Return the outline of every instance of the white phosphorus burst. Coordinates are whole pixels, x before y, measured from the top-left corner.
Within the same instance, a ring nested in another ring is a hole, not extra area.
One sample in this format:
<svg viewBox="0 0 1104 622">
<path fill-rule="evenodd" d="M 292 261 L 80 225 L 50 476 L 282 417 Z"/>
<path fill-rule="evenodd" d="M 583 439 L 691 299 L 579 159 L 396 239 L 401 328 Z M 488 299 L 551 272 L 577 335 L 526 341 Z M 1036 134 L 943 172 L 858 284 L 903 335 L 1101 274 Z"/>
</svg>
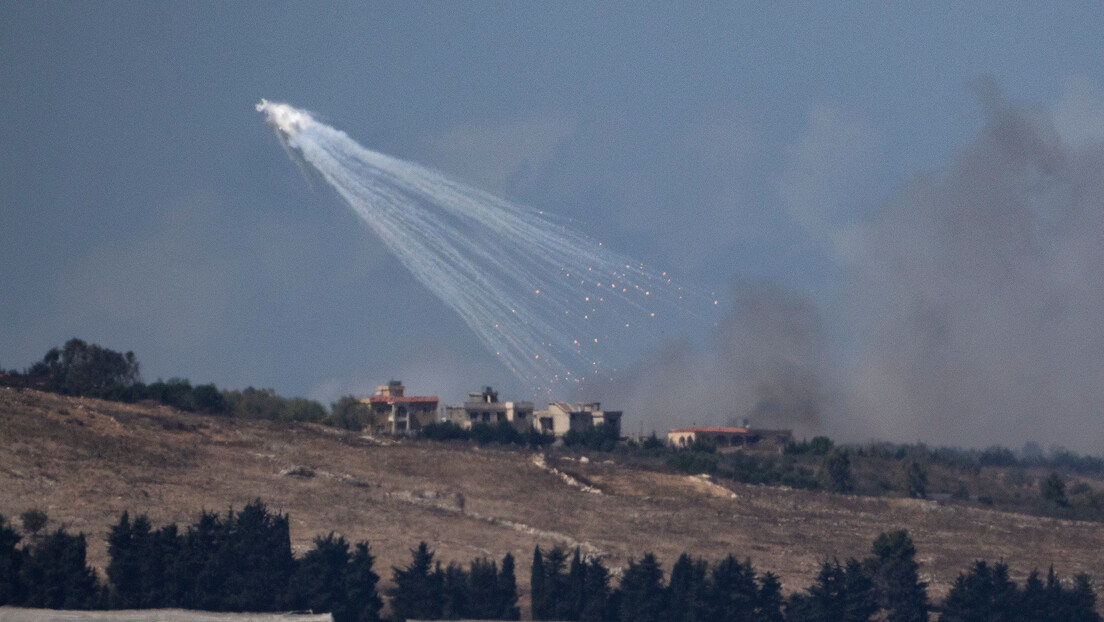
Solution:
<svg viewBox="0 0 1104 622">
<path fill-rule="evenodd" d="M 364 148 L 343 133 L 315 120 L 309 112 L 284 104 L 263 100 L 257 105 L 289 151 L 313 167 L 421 283 L 458 314 L 490 351 L 496 354 L 511 371 L 537 391 L 551 391 L 554 385 L 608 377 L 603 356 L 653 345 L 645 335 L 656 335 L 657 322 L 682 312 L 684 291 L 665 274 L 654 275 L 638 264 L 528 208 L 464 184 L 435 171 Z"/>
</svg>

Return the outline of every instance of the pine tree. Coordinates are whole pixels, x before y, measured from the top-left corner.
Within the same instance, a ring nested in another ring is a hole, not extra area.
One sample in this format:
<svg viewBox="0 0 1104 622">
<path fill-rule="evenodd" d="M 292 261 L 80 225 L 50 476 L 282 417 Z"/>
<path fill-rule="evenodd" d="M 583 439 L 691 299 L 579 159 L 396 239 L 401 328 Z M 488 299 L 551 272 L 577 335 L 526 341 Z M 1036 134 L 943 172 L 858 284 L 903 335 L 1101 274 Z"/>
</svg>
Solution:
<svg viewBox="0 0 1104 622">
<path fill-rule="evenodd" d="M 550 550 L 544 557 L 544 586 L 548 619 L 555 620 L 565 620 L 570 614 L 571 606 L 569 577 L 565 571 L 567 563 L 567 556 L 564 549 L 557 546 Z"/>
<path fill-rule="evenodd" d="M 35 608 L 62 609 L 87 609 L 98 605 L 99 588 L 94 570 L 86 564 L 86 540 L 83 534 L 69 535 L 62 528 L 41 539 L 26 558 L 23 568 L 26 591 L 25 606 Z"/>
<path fill-rule="evenodd" d="M 1070 622 L 1101 622 L 1101 617 L 1095 610 L 1096 598 L 1090 578 L 1087 574 L 1081 573 L 1074 576 L 1074 586 L 1069 592 L 1066 601 L 1068 603 L 1067 618 Z"/>
<path fill-rule="evenodd" d="M 345 622 L 355 619 L 350 608 L 348 569 L 350 558 L 349 547 L 343 537 L 337 536 L 332 531 L 328 536 L 316 538 L 312 549 L 307 552 L 299 562 L 293 583 L 295 593 L 294 598 L 297 607 L 319 612 L 332 612 L 335 622 Z"/>
<path fill-rule="evenodd" d="M 368 542 L 363 541 L 356 544 L 352 553 L 346 577 L 348 589 L 350 619 L 359 622 L 377 622 L 382 605 L 377 589 L 379 577 L 373 568 L 375 559 L 371 553 Z"/>
<path fill-rule="evenodd" d="M 23 552 L 16 548 L 21 538 L 12 526 L 0 514 L 0 606 L 8 605 L 15 606 L 20 605 L 24 598 L 24 591 L 20 575 L 23 562 Z"/>
<path fill-rule="evenodd" d="M 977 620 L 985 620 L 989 622 L 1010 622 L 1015 620 L 1014 609 L 1019 600 L 1016 587 L 1008 578 L 1006 565 L 999 563 L 991 567 L 984 561 L 977 561 L 972 569 L 967 573 L 959 575 L 944 601 L 941 622 L 971 622 Z"/>
<path fill-rule="evenodd" d="M 483 558 L 477 558 L 472 561 L 469 567 L 468 578 L 469 616 L 476 619 L 501 619 L 502 602 L 498 584 L 499 579 L 498 568 L 494 561 Z"/>
<path fill-rule="evenodd" d="M 749 562 L 741 563 L 731 554 L 713 566 L 708 594 L 709 612 L 711 619 L 732 620 L 750 619 L 754 613 L 757 602 L 758 588 L 755 581 L 755 573 Z"/>
<path fill-rule="evenodd" d="M 631 559 L 622 577 L 620 585 L 621 597 L 620 617 L 621 622 L 659 622 L 663 620 L 666 609 L 666 593 L 663 583 L 663 573 L 655 556 L 647 552 L 638 563 Z"/>
<path fill-rule="evenodd" d="M 672 567 L 667 593 L 667 620 L 674 622 L 703 622 L 709 618 L 708 603 L 708 585 L 707 578 L 708 566 L 704 561 L 693 559 L 684 552 Z"/>
<path fill-rule="evenodd" d="M 918 565 L 915 559 L 915 548 L 905 529 L 880 534 L 873 543 L 874 558 L 867 560 L 867 564 L 879 597 L 879 605 L 888 612 L 887 622 L 927 622 L 929 607 L 925 583 L 919 580 Z"/>
<path fill-rule="evenodd" d="M 785 618 L 782 612 L 783 601 L 781 584 L 777 576 L 772 573 L 768 572 L 760 578 L 760 587 L 755 610 L 755 619 L 759 622 L 784 622 Z"/>
<path fill-rule="evenodd" d="M 286 607 L 289 582 L 294 575 L 296 561 L 291 551 L 288 515 L 274 515 L 269 513 L 265 505 L 258 499 L 243 508 L 236 516 L 229 514 L 228 523 L 232 524 L 229 541 L 224 549 L 221 561 L 231 568 L 228 580 L 226 604 L 229 611 L 276 611 Z"/>
<path fill-rule="evenodd" d="M 418 549 L 411 549 L 412 563 L 404 569 L 392 568 L 394 587 L 387 592 L 391 598 L 391 607 L 393 620 L 401 622 L 409 618 L 422 619 L 440 619 L 443 613 L 442 580 L 440 568 L 433 565 L 433 555 L 424 541 L 418 544 Z"/>
<path fill-rule="evenodd" d="M 580 620 L 591 622 L 598 622 L 615 619 L 611 613 L 610 600 L 609 572 L 599 559 L 592 559 L 587 562 L 584 590 L 584 600 L 580 615 Z"/>
<path fill-rule="evenodd" d="M 458 563 L 450 562 L 442 574 L 442 619 L 457 620 L 470 617 L 469 598 L 469 576 Z"/>
</svg>

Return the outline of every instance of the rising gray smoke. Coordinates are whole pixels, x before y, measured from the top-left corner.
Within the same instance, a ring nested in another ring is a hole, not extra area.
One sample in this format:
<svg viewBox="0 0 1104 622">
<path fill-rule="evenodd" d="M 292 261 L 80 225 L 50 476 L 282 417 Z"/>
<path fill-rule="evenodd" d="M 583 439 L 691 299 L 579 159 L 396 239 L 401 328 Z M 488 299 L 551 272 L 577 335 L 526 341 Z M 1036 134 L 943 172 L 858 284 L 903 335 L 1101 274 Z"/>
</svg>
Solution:
<svg viewBox="0 0 1104 622">
<path fill-rule="evenodd" d="M 737 286 L 733 309 L 715 326 L 705 346 L 697 347 L 686 341 L 665 344 L 626 373 L 626 381 L 612 387 L 606 399 L 643 418 L 645 433 L 654 430 L 662 435 L 667 428 L 689 425 L 738 425 L 746 418 L 756 427 L 793 427 L 800 433 L 812 433 L 821 429 L 822 413 L 833 404 L 828 378 L 826 345 L 821 324 L 814 307 L 803 297 L 766 284 Z"/>
<path fill-rule="evenodd" d="M 1017 447 L 1030 440 L 1099 454 L 1104 443 L 1104 142 L 1063 143 L 1046 114 L 1009 105 L 992 87 L 983 96 L 988 119 L 979 135 L 943 170 L 918 178 L 860 228 L 861 251 L 843 267 L 842 303 L 825 316 L 839 342 L 830 354 L 815 308 L 799 295 L 764 286 L 739 289 L 734 310 L 715 330 L 708 345 L 669 344 L 633 369 L 631 382 L 613 396 L 644 416 L 645 431 L 680 425 L 720 425 L 749 417 L 756 426 L 794 426 L 799 434 L 824 433 L 847 440 L 883 439 L 974 446 L 996 444 Z"/>
<path fill-rule="evenodd" d="M 1104 285 L 1104 150 L 1100 144 L 1076 147 L 1063 144 L 1046 115 L 1011 106 L 991 89 L 985 98 L 988 120 L 979 137 L 961 152 L 949 168 L 911 183 L 865 230 L 865 255 L 851 271 L 844 317 L 851 319 L 856 353 L 849 366 L 848 413 L 868 436 L 962 444 L 999 443 L 1016 446 L 1029 439 L 1097 452 L 1104 446 Z"/>
</svg>

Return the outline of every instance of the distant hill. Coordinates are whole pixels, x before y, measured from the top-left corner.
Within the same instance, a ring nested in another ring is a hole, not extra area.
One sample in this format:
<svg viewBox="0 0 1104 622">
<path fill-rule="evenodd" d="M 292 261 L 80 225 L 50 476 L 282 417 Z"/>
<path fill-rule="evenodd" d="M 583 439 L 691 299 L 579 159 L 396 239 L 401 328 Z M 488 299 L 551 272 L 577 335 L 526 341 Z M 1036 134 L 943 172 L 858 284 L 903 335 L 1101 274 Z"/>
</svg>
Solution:
<svg viewBox="0 0 1104 622">
<path fill-rule="evenodd" d="M 744 485 L 618 464 L 611 455 L 593 454 L 588 462 L 554 451 L 548 454 L 425 441 L 377 439 L 314 424 L 271 422 L 189 414 L 161 406 L 68 397 L 26 389 L 0 387 L 0 513 L 12 520 L 26 509 L 41 508 L 50 516 L 49 530 L 61 526 L 88 534 L 90 563 L 102 569 L 107 560 L 105 534 L 123 511 L 147 513 L 155 525 L 193 523 L 201 509 L 223 511 L 260 497 L 273 510 L 289 514 L 295 553 L 305 553 L 315 536 L 335 531 L 354 541 L 368 538 L 377 557 L 376 571 L 388 582 L 391 566 L 405 566 L 419 540 L 427 541 L 442 561 L 466 562 L 482 554 L 498 560 L 508 551 L 517 558 L 521 602 L 527 603 L 528 564 L 534 546 L 566 545 L 604 556 L 614 569 L 647 552 L 655 552 L 668 570 L 681 551 L 713 560 L 730 553 L 750 558 L 756 570 L 776 572 L 789 592 L 812 584 L 821 560 L 868 555 L 872 540 L 884 530 L 907 528 L 916 544 L 922 575 L 934 599 L 941 600 L 956 576 L 976 559 L 1005 560 L 1020 583 L 1031 568 L 1053 566 L 1062 577 L 1082 572 L 1104 579 L 1104 524 L 1042 518 L 920 500 L 875 498 Z"/>
</svg>

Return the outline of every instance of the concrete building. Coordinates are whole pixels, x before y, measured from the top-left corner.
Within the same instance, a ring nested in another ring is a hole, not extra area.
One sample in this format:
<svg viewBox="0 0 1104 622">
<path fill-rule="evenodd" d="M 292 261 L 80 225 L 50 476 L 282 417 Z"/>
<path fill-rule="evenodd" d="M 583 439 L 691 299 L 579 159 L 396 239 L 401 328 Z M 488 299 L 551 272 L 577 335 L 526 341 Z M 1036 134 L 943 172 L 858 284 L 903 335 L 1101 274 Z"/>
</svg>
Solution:
<svg viewBox="0 0 1104 622">
<path fill-rule="evenodd" d="M 689 427 L 670 430 L 667 436 L 669 445 L 678 448 L 690 447 L 696 442 L 704 442 L 714 445 L 719 450 L 737 450 L 742 449 L 768 451 L 780 451 L 793 440 L 792 430 L 778 430 L 754 429 L 747 427 Z"/>
<path fill-rule="evenodd" d="M 501 422 L 509 422 L 520 432 L 526 432 L 533 424 L 534 404 L 530 402 L 500 402 L 496 391 L 491 386 L 486 386 L 479 392 L 469 393 L 469 399 L 465 403 L 445 407 L 445 419 L 465 429 L 469 429 L 476 424 L 496 425 Z"/>
<path fill-rule="evenodd" d="M 396 434 L 413 434 L 426 425 L 437 421 L 438 398 L 434 396 L 404 396 L 405 388 L 400 381 L 393 380 L 386 385 L 377 386 L 375 394 L 367 398 L 361 399 L 361 403 L 367 403 L 371 410 L 371 428 L 373 432 Z"/>
<path fill-rule="evenodd" d="M 560 438 L 570 430 L 583 432 L 603 423 L 614 427 L 617 436 L 620 436 L 622 411 L 602 411 L 599 402 L 572 405 L 565 402 L 555 402 L 549 404 L 548 409 L 535 411 L 533 418 L 533 426 L 542 433 L 551 433 Z"/>
</svg>

